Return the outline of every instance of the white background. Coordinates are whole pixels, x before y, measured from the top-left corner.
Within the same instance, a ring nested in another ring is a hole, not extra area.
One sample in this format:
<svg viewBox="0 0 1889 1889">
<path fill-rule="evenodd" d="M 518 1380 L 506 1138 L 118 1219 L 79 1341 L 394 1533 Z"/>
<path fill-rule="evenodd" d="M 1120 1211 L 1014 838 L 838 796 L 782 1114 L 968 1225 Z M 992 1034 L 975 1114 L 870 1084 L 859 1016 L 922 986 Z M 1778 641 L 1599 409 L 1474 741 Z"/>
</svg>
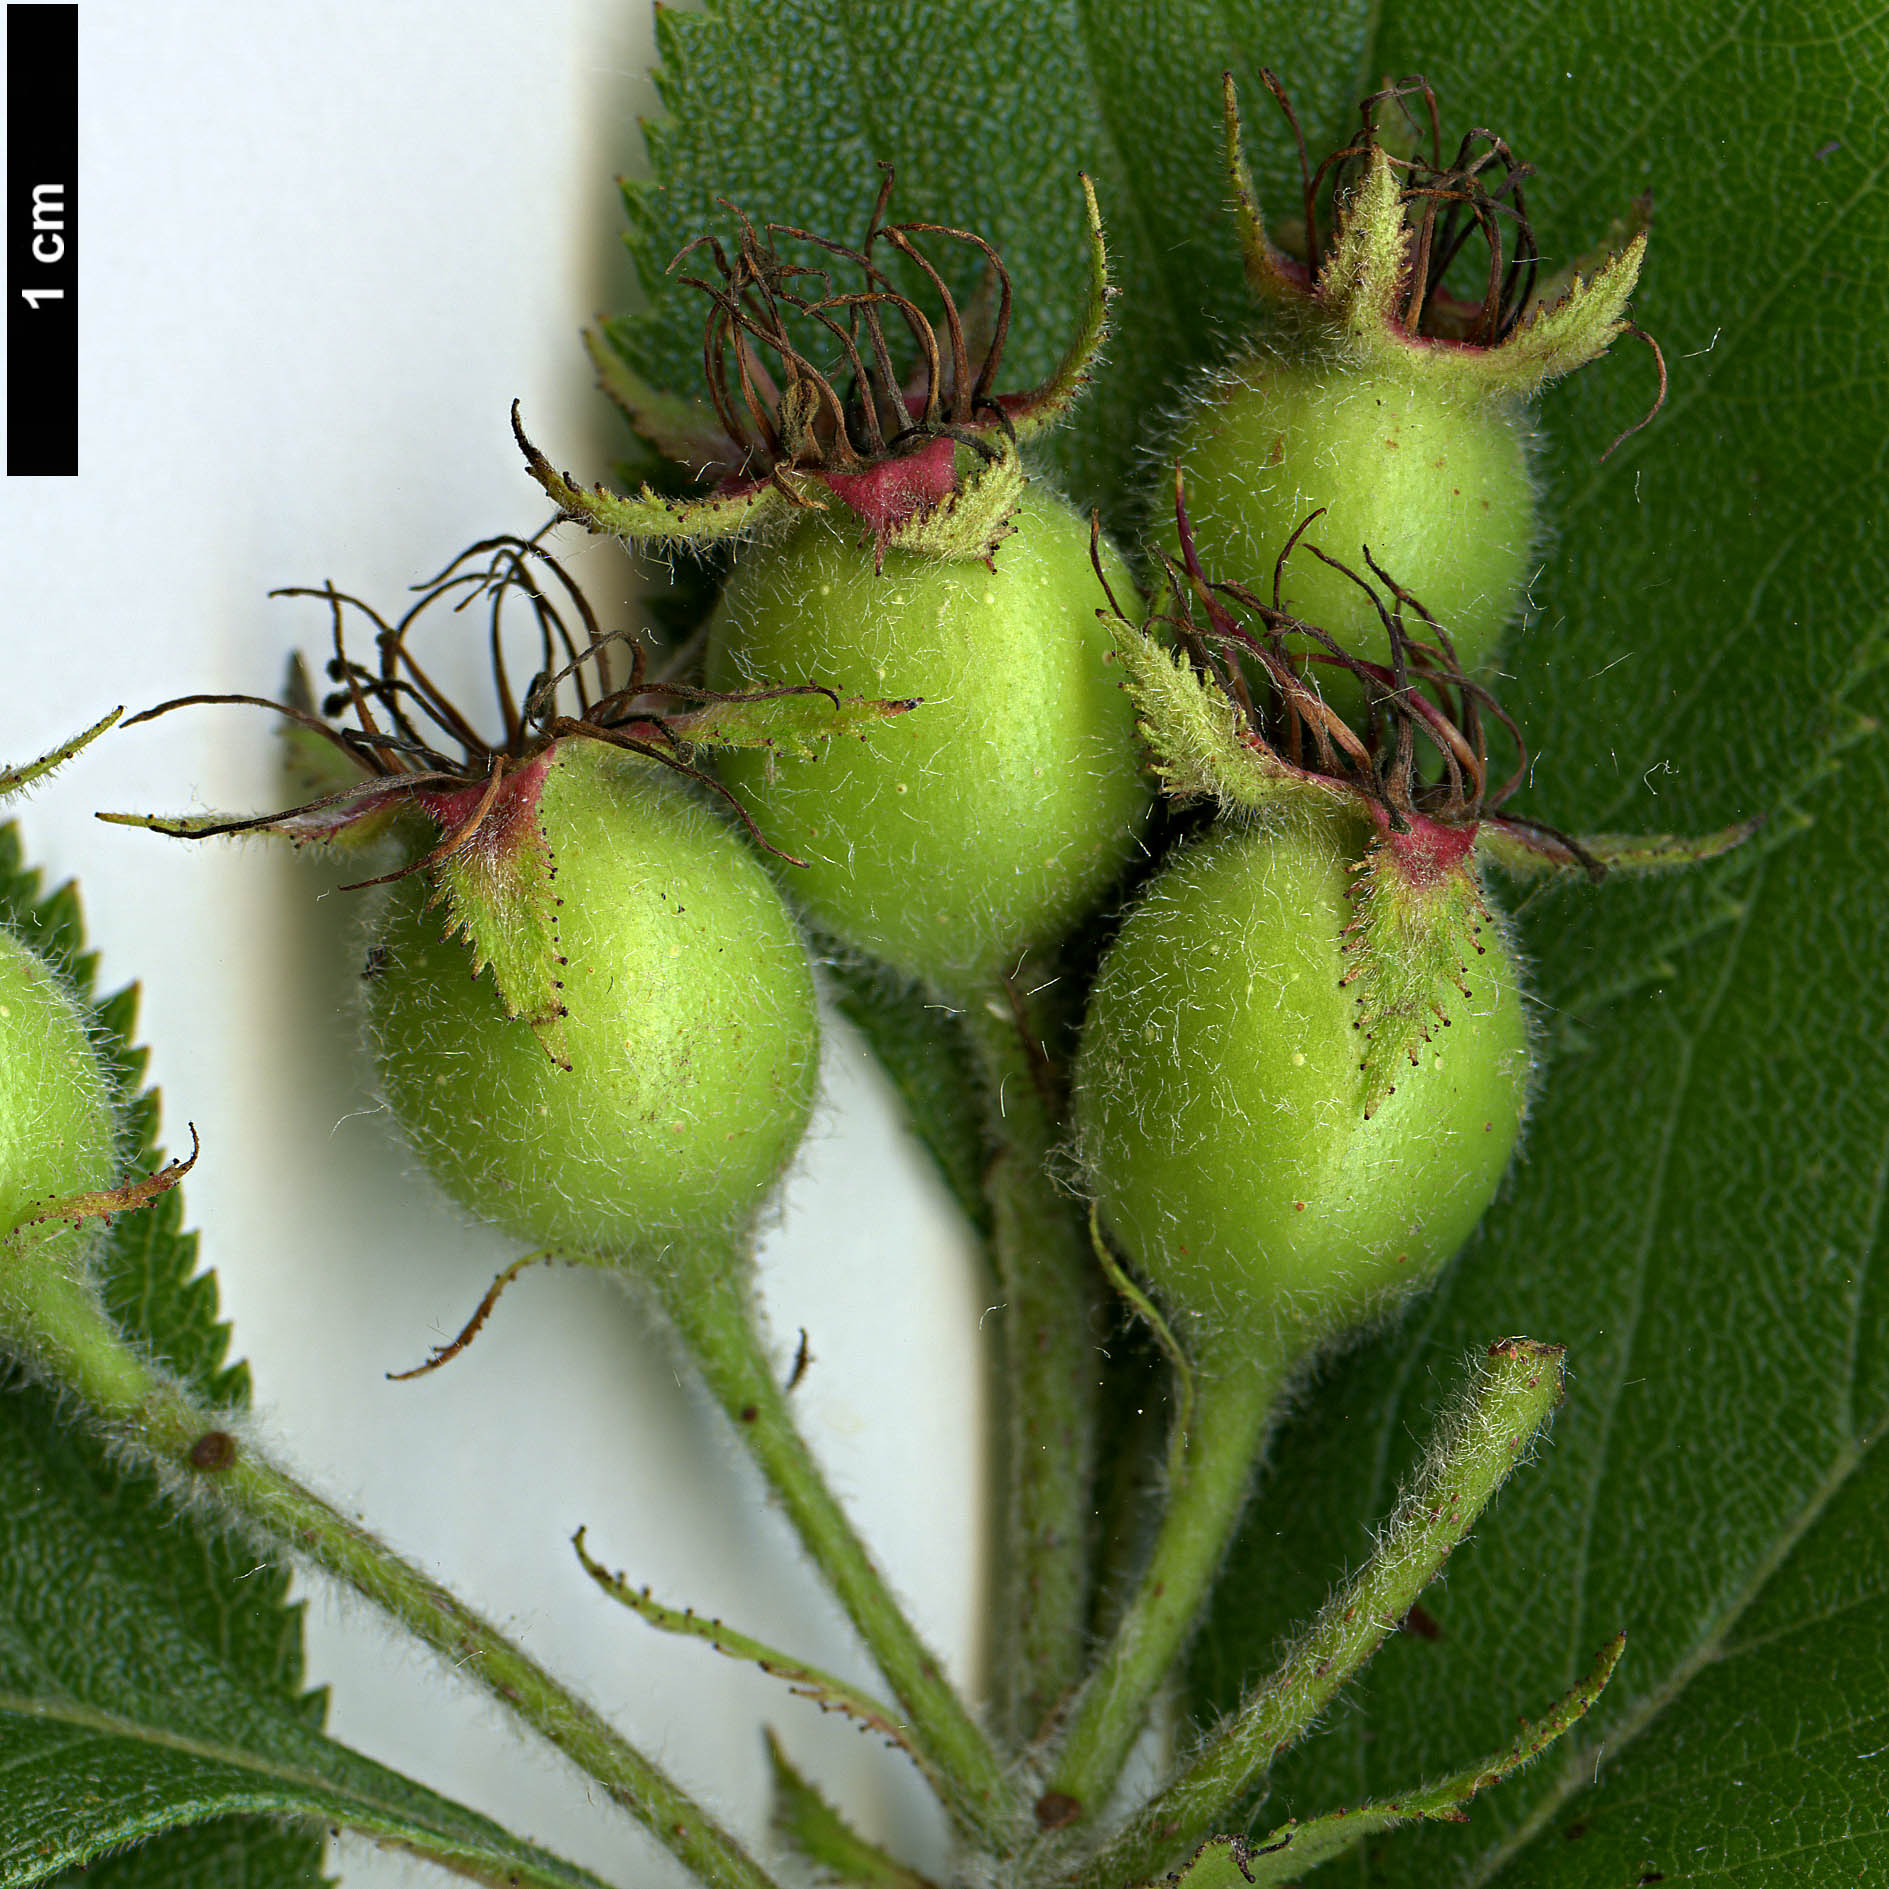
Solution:
<svg viewBox="0 0 1889 1889">
<path fill-rule="evenodd" d="M 82 442 L 77 480 L 7 480 L 0 522 L 0 758 L 27 759 L 119 702 L 135 708 L 189 689 L 276 693 L 289 649 L 324 635 L 316 604 L 266 601 L 271 586 L 326 579 L 387 604 L 477 536 L 543 522 L 506 427 L 514 395 L 555 461 L 601 472 L 621 434 L 590 383 L 577 331 L 625 294 L 613 173 L 642 161 L 635 115 L 655 109 L 642 0 L 161 6 L 89 0 L 81 7 Z M 206 1147 L 188 1196 L 271 1437 L 294 1465 L 488 1612 L 757 1843 L 765 1843 L 764 1718 L 866 1829 L 934 1865 L 941 1834 L 903 1761 L 699 1644 L 665 1639 L 591 1590 L 566 1543 L 583 1522 L 598 1554 L 642 1583 L 863 1680 L 869 1669 L 733 1447 L 606 1281 L 561 1270 L 525 1274 L 468 1356 L 418 1385 L 385 1382 L 458 1325 L 512 1249 L 433 1198 L 388 1137 L 354 1044 L 355 921 L 333 873 L 259 843 L 192 846 L 96 824 L 92 811 L 274 806 L 274 731 L 260 713 L 209 709 L 109 737 L 23 808 L 29 848 L 55 874 L 81 877 L 107 988 L 136 977 L 172 1146 L 194 1119 Z M 818 1360 L 796 1400 L 809 1435 L 926 1630 L 962 1675 L 975 1642 L 984 1401 L 980 1280 L 939 1190 L 852 1042 L 829 1038 L 827 1100 L 764 1259 L 763 1286 L 784 1354 L 805 1324 Z M 332 1732 L 627 1885 L 681 1882 L 679 1868 L 424 1653 L 386 1638 L 365 1609 L 307 1581 L 310 1677 L 333 1685 Z M 351 1888 L 433 1880 L 436 1872 L 344 1838 L 332 1860 Z M 608 609 L 627 607 L 627 567 L 611 548 L 572 544 L 575 567 Z M 473 695 L 477 662 L 440 662 Z"/>
</svg>

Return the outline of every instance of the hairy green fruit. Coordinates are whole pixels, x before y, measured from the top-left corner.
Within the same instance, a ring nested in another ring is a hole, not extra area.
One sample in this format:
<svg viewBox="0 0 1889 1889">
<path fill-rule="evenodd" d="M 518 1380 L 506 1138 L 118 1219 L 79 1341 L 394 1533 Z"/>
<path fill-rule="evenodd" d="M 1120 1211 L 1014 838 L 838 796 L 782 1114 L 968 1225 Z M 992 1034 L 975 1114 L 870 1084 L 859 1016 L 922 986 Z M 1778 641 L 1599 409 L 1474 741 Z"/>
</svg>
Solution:
<svg viewBox="0 0 1889 1889">
<path fill-rule="evenodd" d="M 1345 570 L 1302 552 L 1282 568 L 1278 603 L 1335 639 L 1350 656 L 1385 663 L 1390 641 L 1369 593 L 1346 572 L 1389 571 L 1453 642 L 1453 664 L 1472 675 L 1486 667 L 1525 593 L 1535 500 L 1526 459 L 1526 403 L 1547 383 L 1602 355 L 1622 333 L 1645 249 L 1645 231 L 1554 276 L 1546 275 L 1521 188 L 1530 169 L 1493 133 L 1473 131 L 1451 157 L 1440 136 L 1435 99 L 1421 79 L 1390 85 L 1362 103 L 1360 131 L 1302 180 L 1302 255 L 1283 251 L 1269 235 L 1244 157 L 1232 78 L 1224 89 L 1225 168 L 1247 280 L 1269 317 L 1267 331 L 1208 392 L 1175 447 L 1200 564 L 1215 577 L 1270 596 L 1274 570 L 1294 533 L 1321 511 L 1306 540 Z M 1356 677 L 1327 669 L 1320 675 L 1340 709 L 1361 705 Z"/>
<path fill-rule="evenodd" d="M 1430 1279 L 1467 1236 L 1493 1197 L 1521 1130 L 1530 1065 L 1514 962 L 1493 924 L 1484 927 L 1449 1023 L 1413 1052 L 1387 1099 L 1367 1114 L 1358 995 L 1348 982 L 1344 933 L 1354 918 L 1349 886 L 1366 834 L 1350 817 L 1312 816 L 1261 828 L 1224 827 L 1178 854 L 1156 877 L 1105 957 L 1092 997 L 1076 1079 L 1081 1152 L 1108 1228 L 1172 1311 L 1223 1352 L 1276 1355 L 1282 1338 L 1315 1341 L 1366 1317 L 1378 1303 Z"/>
<path fill-rule="evenodd" d="M 419 877 L 398 882 L 379 923 L 366 986 L 369 1019 L 386 1097 L 421 1159 L 453 1198 L 519 1236 L 579 1256 L 617 1256 L 747 1223 L 760 1210 L 799 1143 L 810 1113 L 817 1062 L 817 1023 L 807 954 L 772 882 L 725 821 L 654 764 L 581 740 L 560 743 L 524 781 L 537 798 L 527 811 L 553 865 L 563 1067 L 524 1018 L 510 1015 L 491 974 L 475 977 L 468 945 L 446 936 Z"/>
<path fill-rule="evenodd" d="M 888 550 L 882 575 L 851 533 L 814 519 L 781 545 L 759 547 L 738 562 L 711 628 L 709 683 L 719 689 L 815 679 L 844 692 L 922 698 L 915 710 L 809 763 L 738 752 L 721 758 L 720 772 L 772 844 L 809 863 L 782 876 L 821 930 L 948 992 L 1009 968 L 1022 949 L 1053 943 L 1097 902 L 1128 861 L 1151 806 L 1130 704 L 1112 660 L 1112 636 L 1094 614 L 1103 597 L 1090 562 L 1089 530 L 1067 506 L 1031 487 L 991 568 Z M 1124 568 L 1111 551 L 1104 564 L 1119 594 L 1133 594 Z"/>
<path fill-rule="evenodd" d="M 113 1175 L 114 1116 L 111 1090 L 77 1009 L 46 963 L 15 936 L 0 928 L 0 1238 L 50 1204 L 107 1188 Z"/>
<path fill-rule="evenodd" d="M 1519 404 L 1465 396 L 1444 381 L 1331 358 L 1297 360 L 1257 352 L 1225 377 L 1189 424 L 1177 446 L 1188 516 L 1202 566 L 1268 594 L 1275 562 L 1297 526 L 1323 507 L 1309 540 L 1360 572 L 1366 547 L 1449 630 L 1460 666 L 1473 673 L 1487 666 L 1524 593 L 1534 528 L 1532 488 L 1526 461 L 1527 428 Z M 1294 615 L 1319 625 L 1353 653 L 1384 664 L 1391 656 L 1387 634 L 1369 595 L 1342 572 L 1301 551 L 1284 568 L 1280 602 Z"/>
</svg>

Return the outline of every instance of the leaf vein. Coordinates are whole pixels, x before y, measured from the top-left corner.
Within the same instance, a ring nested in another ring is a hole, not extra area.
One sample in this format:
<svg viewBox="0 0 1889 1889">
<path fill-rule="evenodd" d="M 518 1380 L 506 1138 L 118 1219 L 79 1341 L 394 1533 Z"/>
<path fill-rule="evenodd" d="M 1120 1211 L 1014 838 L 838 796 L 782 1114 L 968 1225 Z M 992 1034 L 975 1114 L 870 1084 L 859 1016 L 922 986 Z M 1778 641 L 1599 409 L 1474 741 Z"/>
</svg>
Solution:
<svg viewBox="0 0 1889 1889">
<path fill-rule="evenodd" d="M 1882 1434 L 1880 1429 L 1860 1446 L 1840 1452 L 1826 1477 L 1725 1604 L 1714 1626 L 1676 1666 L 1665 1684 L 1642 1696 L 1600 1739 L 1568 1750 L 1554 1783 L 1525 1819 L 1480 1858 L 1466 1880 L 1468 1889 L 1480 1889 L 1554 1821 L 1570 1798 L 1592 1784 L 1603 1752 L 1620 1753 L 1650 1728 L 1681 1696 L 1702 1670 L 1718 1661 L 1723 1645 L 1742 1617 L 1878 1443 Z"/>
</svg>

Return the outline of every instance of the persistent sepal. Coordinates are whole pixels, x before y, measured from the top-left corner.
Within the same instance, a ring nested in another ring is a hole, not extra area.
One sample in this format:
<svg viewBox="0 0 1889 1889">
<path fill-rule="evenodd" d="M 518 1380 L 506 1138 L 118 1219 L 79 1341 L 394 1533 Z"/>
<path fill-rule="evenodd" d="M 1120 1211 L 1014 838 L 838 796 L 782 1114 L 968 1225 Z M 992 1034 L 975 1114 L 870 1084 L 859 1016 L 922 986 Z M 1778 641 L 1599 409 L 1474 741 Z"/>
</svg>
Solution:
<svg viewBox="0 0 1889 1889">
<path fill-rule="evenodd" d="M 51 751 L 30 762 L 0 770 L 0 800 L 8 797 L 45 778 L 74 757 L 119 721 L 125 711 L 118 706 L 91 726 Z"/>
<path fill-rule="evenodd" d="M 1242 152 L 1237 93 L 1230 74 L 1224 80 L 1225 161 L 1246 277 L 1256 294 L 1288 318 L 1326 336 L 1347 359 L 1447 386 L 1469 399 L 1520 400 L 1605 352 L 1628 329 L 1627 310 L 1647 249 L 1644 206 L 1616 225 L 1620 246 L 1542 282 L 1538 247 L 1526 212 L 1522 182 L 1529 172 L 1499 136 L 1473 131 L 1448 160 L 1435 133 L 1435 98 L 1421 79 L 1388 86 L 1361 105 L 1361 131 L 1305 177 L 1304 260 L 1291 256 L 1269 236 Z M 1485 286 L 1468 299 L 1445 281 L 1471 233 L 1478 231 L 1490 254 Z M 1406 112 L 1427 156 L 1392 147 L 1378 118 L 1391 110 Z M 1297 121 L 1276 78 L 1263 78 L 1298 132 Z M 1321 231 L 1318 200 L 1327 191 L 1331 227 Z M 1428 113 L 1410 113 L 1405 100 L 1420 97 Z"/>
<path fill-rule="evenodd" d="M 671 268 L 700 253 L 712 257 L 713 273 L 681 279 L 706 295 L 706 400 L 655 390 L 595 336 L 588 343 L 605 385 L 645 439 L 709 489 L 699 499 L 673 498 L 648 487 L 629 497 L 560 474 L 524 435 L 514 406 L 513 429 L 532 475 L 568 520 L 640 545 L 700 547 L 750 534 L 769 520 L 840 505 L 857 518 L 881 568 L 889 548 L 949 562 L 990 561 L 1011 527 L 1025 480 L 1016 447 L 1064 418 L 1092 374 L 1107 332 L 1110 289 L 1105 241 L 1092 185 L 1082 176 L 1090 260 L 1088 295 L 1076 335 L 1050 379 L 1027 393 L 999 394 L 995 383 L 1012 315 L 1011 281 L 991 243 L 973 233 L 938 224 L 887 222 L 892 179 L 888 169 L 861 248 L 783 224 L 756 225 L 737 209 L 733 250 L 707 236 L 686 247 Z M 939 269 L 918 246 L 920 237 L 946 237 L 982 255 L 994 314 L 966 319 Z M 819 267 L 804 266 L 776 248 L 779 239 L 813 248 Z M 927 287 L 916 299 L 895 285 L 913 267 Z M 835 261 L 857 270 L 858 288 L 834 286 Z M 842 371 L 822 371 L 838 349 Z"/>
<path fill-rule="evenodd" d="M 889 518 L 882 527 L 862 511 L 868 534 L 875 542 L 880 569 L 887 546 L 942 560 L 991 564 L 999 544 L 1014 531 L 1013 518 L 1023 494 L 1025 477 L 1014 441 L 1000 435 L 990 446 L 991 457 L 981 460 L 961 450 L 953 454 L 954 462 L 969 459 L 971 464 L 955 471 L 948 487 L 934 501 L 914 506 L 901 517 Z"/>
<path fill-rule="evenodd" d="M 288 812 L 257 817 L 99 814 L 105 822 L 194 839 L 244 833 L 261 833 L 358 853 L 387 836 L 403 816 L 425 818 L 438 835 L 437 845 L 382 880 L 423 872 L 433 889 L 431 902 L 445 907 L 445 936 L 464 936 L 474 958 L 474 974 L 489 968 L 508 1015 L 527 1020 L 554 1061 L 564 1062 L 559 1027 L 564 1011 L 556 928 L 555 865 L 535 816 L 545 772 L 558 758 L 554 747 L 515 771 L 499 766 L 484 781 L 469 783 L 442 776 L 367 781 Z"/>
<path fill-rule="evenodd" d="M 1493 920 L 1471 869 L 1475 829 L 1445 826 L 1420 814 L 1408 816 L 1402 832 L 1380 815 L 1380 833 L 1353 868 L 1355 913 L 1342 938 L 1348 964 L 1340 984 L 1355 988 L 1361 1041 L 1362 1112 L 1368 1119 L 1394 1091 L 1401 1069 L 1415 1066 L 1438 1029 L 1449 1027 L 1454 1003 L 1475 998 L 1473 963 L 1487 951 L 1480 934 Z"/>
<path fill-rule="evenodd" d="M 420 864 L 433 889 L 429 902 L 445 910 L 444 936 L 463 938 L 472 953 L 474 976 L 489 969 L 507 1015 L 527 1022 L 554 1063 L 569 1067 L 563 1039 L 563 957 L 558 943 L 556 862 L 537 813 L 548 769 L 561 763 L 560 748 L 554 747 L 516 771 L 497 771 L 488 784 L 415 794 L 415 802 L 439 825 L 441 842 Z"/>
<path fill-rule="evenodd" d="M 665 718 L 664 733 L 687 748 L 772 750 L 777 755 L 805 762 L 821 759 L 833 740 L 842 737 L 866 738 L 876 727 L 921 705 L 917 697 L 903 700 L 846 697 L 810 684 L 713 699 L 694 709 Z"/>
<path fill-rule="evenodd" d="M 103 823 L 142 829 L 177 838 L 197 839 L 255 833 L 284 838 L 296 846 L 311 845 L 343 853 L 363 852 L 389 835 L 409 797 L 409 784 L 369 779 L 281 812 L 252 817 L 214 813 L 168 816 L 103 811 L 96 816 Z"/>
<path fill-rule="evenodd" d="M 1497 347 L 1457 349 L 1434 357 L 1444 363 L 1449 373 L 1490 393 L 1520 399 L 1532 395 L 1545 384 L 1601 356 L 1630 326 L 1626 313 L 1646 254 L 1647 236 L 1643 231 L 1632 238 L 1625 249 L 1607 258 L 1589 278 L 1577 274 L 1557 300 L 1535 302 L 1512 333 Z"/>
<path fill-rule="evenodd" d="M 1267 230 L 1251 174 L 1245 159 L 1236 85 L 1232 73 L 1223 74 L 1223 145 L 1226 176 L 1235 216 L 1236 232 L 1248 285 L 1260 299 L 1280 309 L 1296 308 L 1310 290 L 1307 268 L 1273 242 Z"/>
<path fill-rule="evenodd" d="M 291 666 L 286 700 L 217 695 L 178 697 L 131 719 L 146 720 L 199 703 L 239 703 L 271 709 L 290 727 L 289 772 L 298 782 L 316 784 L 351 775 L 351 782 L 282 812 L 254 816 L 102 814 L 100 819 L 184 838 L 259 832 L 356 851 L 384 837 L 397 841 L 401 863 L 344 891 L 421 876 L 448 938 L 465 940 L 475 976 L 488 970 L 507 1016 L 528 1023 L 550 1060 L 568 1068 L 556 859 L 540 816 L 549 771 L 602 749 L 641 757 L 720 797 L 766 847 L 738 799 L 689 758 L 695 748 L 751 746 L 816 757 L 836 734 L 857 734 L 916 703 L 848 700 L 811 683 L 725 696 L 648 674 L 648 649 L 630 634 L 605 631 L 570 573 L 536 541 L 500 536 L 474 545 L 427 583 L 397 623 L 331 587 L 295 593 L 328 601 L 333 618 L 332 693 L 317 705 L 305 666 Z M 503 733 L 488 741 L 415 659 L 407 641 L 416 622 L 446 599 L 457 612 L 483 599 Z M 533 659 L 545 664 L 518 696 L 504 655 L 506 601 L 534 613 Z M 347 650 L 345 606 L 365 614 L 376 628 L 376 661 L 361 662 Z"/>
<path fill-rule="evenodd" d="M 770 519 L 782 517 L 797 509 L 822 509 L 824 500 L 805 490 L 806 481 L 775 479 L 692 498 L 669 497 L 646 485 L 635 495 L 616 494 L 600 483 L 586 487 L 556 469 L 524 433 L 516 401 L 512 410 L 513 432 L 532 476 L 558 509 L 560 519 L 583 524 L 590 532 L 653 548 L 703 550 L 752 535 Z"/>
<path fill-rule="evenodd" d="M 1572 839 L 1551 829 L 1499 816 L 1484 823 L 1477 836 L 1477 859 L 1519 876 L 1580 873 L 1595 881 L 1614 873 L 1639 874 L 1681 869 L 1719 857 L 1750 839 L 1764 823 L 1760 816 L 1700 836 L 1599 834 Z"/>
<path fill-rule="evenodd" d="M 1337 241 L 1317 279 L 1314 296 L 1348 339 L 1361 349 L 1376 352 L 1403 347 L 1397 319 L 1399 294 L 1407 275 L 1413 236 L 1406 224 L 1401 194 L 1389 153 L 1380 146 L 1371 150 L 1363 184 L 1340 223 Z"/>
<path fill-rule="evenodd" d="M 1109 332 L 1109 307 L 1117 293 L 1110 280 L 1106 244 L 1095 192 L 1090 178 L 1085 172 L 1079 176 L 1084 196 L 1090 263 L 1087 298 L 1078 331 L 1050 378 L 1029 394 L 999 397 L 999 404 L 1009 419 L 1014 439 L 1021 441 L 1037 437 L 1066 418 L 1094 373 Z"/>
<path fill-rule="evenodd" d="M 1352 798 L 1346 787 L 1288 763 L 1254 733 L 1231 697 L 1180 653 L 1167 649 L 1152 636 L 1117 618 L 1115 653 L 1124 670 L 1124 685 L 1137 707 L 1137 729 L 1147 744 L 1164 791 L 1173 799 L 1213 799 L 1223 814 L 1275 814 L 1295 804 L 1343 804 Z"/>
</svg>

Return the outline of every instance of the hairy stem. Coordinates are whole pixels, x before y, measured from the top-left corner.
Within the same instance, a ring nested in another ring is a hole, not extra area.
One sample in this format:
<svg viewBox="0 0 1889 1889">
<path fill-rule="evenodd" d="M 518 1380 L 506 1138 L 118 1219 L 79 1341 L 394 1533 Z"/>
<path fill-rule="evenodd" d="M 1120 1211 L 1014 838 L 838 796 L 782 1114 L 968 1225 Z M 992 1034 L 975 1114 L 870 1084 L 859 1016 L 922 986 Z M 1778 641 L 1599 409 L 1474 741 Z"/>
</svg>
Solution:
<svg viewBox="0 0 1889 1889">
<path fill-rule="evenodd" d="M 6 1306 L 5 1333 L 48 1376 L 81 1399 L 111 1439 L 152 1463 L 169 1484 L 214 1502 L 225 1514 L 262 1532 L 358 1592 L 473 1679 L 590 1776 L 711 1889 L 778 1889 L 772 1877 L 680 1787 L 618 1734 L 595 1709 L 561 1685 L 469 1606 L 223 1427 L 222 1417 L 158 1374 L 110 1323 L 83 1287 L 62 1278 Z"/>
<path fill-rule="evenodd" d="M 1148 1563 L 1100 1661 L 1078 1697 L 1049 1788 L 1080 1808 L 1068 1815 L 1093 1815 L 1101 1809 L 1148 1717 L 1153 1700 L 1184 1646 L 1229 1544 L 1274 1409 L 1297 1358 L 1282 1340 L 1276 1354 L 1255 1353 L 1250 1343 L 1226 1356 L 1206 1348 L 1198 1361 L 1191 1423 Z"/>
<path fill-rule="evenodd" d="M 1562 1348 L 1512 1338 L 1492 1347 L 1469 1400 L 1445 1423 L 1424 1468 L 1400 1501 L 1369 1563 L 1331 1599 L 1274 1674 L 1258 1684 L 1166 1790 L 1146 1805 L 1071 1881 L 1081 1889 L 1103 1889 L 1155 1875 L 1223 1825 L 1281 1752 L 1297 1741 L 1404 1617 L 1508 1477 L 1562 1396 Z"/>
<path fill-rule="evenodd" d="M 1092 1597 L 1091 1541 L 1100 1376 L 1097 1337 L 1103 1293 L 1080 1204 L 1058 1192 L 1048 1175 L 1048 1163 L 1061 1138 L 1056 1084 L 1019 1008 L 1005 986 L 968 1003 L 965 1020 L 985 1085 L 991 1158 L 985 1185 L 993 1216 L 993 1253 L 1003 1314 L 1003 1372 L 1009 1428 L 994 1657 L 1002 1722 L 1019 1745 L 1034 1741 L 1080 1683 Z"/>
<path fill-rule="evenodd" d="M 779 1497 L 809 1554 L 829 1582 L 910 1720 L 905 1732 L 923 1759 L 927 1774 L 947 1781 L 946 1805 L 962 1824 L 988 1842 L 1006 1845 L 1015 1830 L 1018 1806 L 1003 1761 L 907 1618 L 822 1475 L 797 1428 L 760 1333 L 752 1298 L 749 1261 L 742 1242 L 706 1240 L 691 1248 L 673 1247 L 653 1273 L 659 1298 L 712 1393 Z"/>
</svg>

